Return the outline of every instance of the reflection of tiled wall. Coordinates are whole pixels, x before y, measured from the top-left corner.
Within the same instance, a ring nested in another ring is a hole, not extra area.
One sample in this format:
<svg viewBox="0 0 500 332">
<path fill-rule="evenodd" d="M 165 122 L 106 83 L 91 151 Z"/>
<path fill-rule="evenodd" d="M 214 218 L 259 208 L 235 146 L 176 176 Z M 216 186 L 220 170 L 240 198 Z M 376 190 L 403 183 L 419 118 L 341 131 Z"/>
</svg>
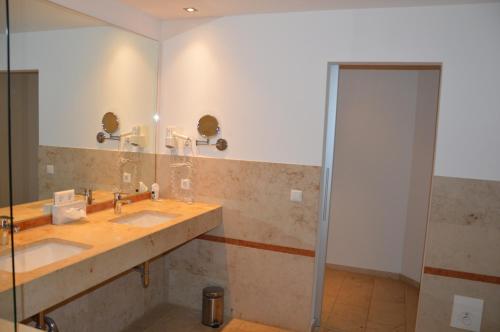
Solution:
<svg viewBox="0 0 500 332">
<path fill-rule="evenodd" d="M 226 311 L 236 317 L 292 329 L 296 331 L 306 331 L 311 323 L 311 307 L 313 283 L 314 258 L 300 255 L 201 240 L 194 240 L 167 255 L 167 270 L 169 274 L 169 302 L 200 309 L 202 287 L 214 284 L 224 286 L 226 290 Z M 315 247 L 316 227 L 318 215 L 320 167 L 202 158 L 192 158 L 193 170 L 192 176 L 194 200 L 223 204 L 223 225 L 208 234 L 228 238 L 313 251 Z M 182 168 L 173 170 L 168 166 L 173 162 L 179 162 L 183 159 L 162 155 L 158 159 L 158 175 L 162 195 L 168 197 L 183 195 L 177 190 L 172 190 L 172 185 L 179 185 L 180 173 L 187 174 Z M 291 188 L 303 190 L 303 203 L 290 202 Z"/>
<path fill-rule="evenodd" d="M 38 155 L 39 199 L 51 198 L 54 191 L 74 189 L 79 192 L 86 188 L 91 187 L 96 190 L 113 191 L 118 189 L 122 191 L 131 192 L 137 188 L 139 180 L 150 186 L 154 181 L 154 154 L 123 152 L 104 150 L 73 148 L 45 146 L 39 146 Z M 122 172 L 132 173 L 132 182 L 128 184 L 122 182 Z M 55 174 L 51 175 L 45 171 L 48 164 L 54 165 Z"/>
<path fill-rule="evenodd" d="M 449 327 L 454 294 L 484 299 L 483 322 L 481 332 L 500 331 L 500 284 L 494 281 L 500 279 L 500 182 L 440 177 L 434 177 L 429 225 L 427 231 L 426 249 L 424 265 L 438 271 L 425 273 L 422 280 L 420 302 L 417 326 L 419 332 L 434 332 L 456 331 L 456 329 Z M 453 278 L 435 274 L 451 273 L 459 277 Z M 489 282 L 469 280 L 465 278 L 480 279 L 485 277 L 490 280 Z"/>
</svg>

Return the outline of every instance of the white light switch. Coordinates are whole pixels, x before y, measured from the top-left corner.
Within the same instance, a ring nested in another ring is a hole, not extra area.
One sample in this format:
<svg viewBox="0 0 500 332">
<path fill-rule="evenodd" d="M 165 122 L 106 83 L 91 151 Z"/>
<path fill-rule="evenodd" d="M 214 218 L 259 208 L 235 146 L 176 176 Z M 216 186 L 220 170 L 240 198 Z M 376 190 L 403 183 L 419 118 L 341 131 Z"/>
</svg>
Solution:
<svg viewBox="0 0 500 332">
<path fill-rule="evenodd" d="M 49 174 L 54 174 L 54 165 L 46 165 L 46 173 Z"/>
<path fill-rule="evenodd" d="M 290 200 L 296 202 L 302 202 L 302 195 L 304 193 L 300 190 L 292 189 L 291 192 L 290 196 Z"/>
<path fill-rule="evenodd" d="M 473 298 L 457 295 L 454 296 L 452 315 L 450 326 L 461 329 L 469 331 L 480 331 L 482 317 L 483 305 L 484 300 L 480 299 Z"/>
</svg>

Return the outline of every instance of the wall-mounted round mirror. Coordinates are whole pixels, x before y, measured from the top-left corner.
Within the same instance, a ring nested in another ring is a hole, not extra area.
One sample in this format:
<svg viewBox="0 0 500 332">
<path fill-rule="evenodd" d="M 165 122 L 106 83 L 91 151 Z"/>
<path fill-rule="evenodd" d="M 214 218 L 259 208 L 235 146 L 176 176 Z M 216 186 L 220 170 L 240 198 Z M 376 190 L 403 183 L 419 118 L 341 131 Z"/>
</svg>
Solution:
<svg viewBox="0 0 500 332">
<path fill-rule="evenodd" d="M 200 135 L 206 138 L 209 138 L 215 136 L 219 133 L 220 130 L 218 121 L 214 116 L 208 115 L 204 115 L 206 116 L 201 117 L 198 123 L 198 131 Z"/>
<path fill-rule="evenodd" d="M 112 134 L 118 130 L 119 124 L 118 117 L 112 112 L 108 112 L 103 116 L 102 121 L 102 126 L 104 131 L 109 134 Z"/>
</svg>

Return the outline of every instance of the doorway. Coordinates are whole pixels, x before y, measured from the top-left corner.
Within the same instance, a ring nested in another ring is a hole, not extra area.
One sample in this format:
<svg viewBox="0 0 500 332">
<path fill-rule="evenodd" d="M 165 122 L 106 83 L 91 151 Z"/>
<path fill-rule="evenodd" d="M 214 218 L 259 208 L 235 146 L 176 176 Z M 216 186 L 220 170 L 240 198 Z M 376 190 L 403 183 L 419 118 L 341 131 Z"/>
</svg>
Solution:
<svg viewBox="0 0 500 332">
<path fill-rule="evenodd" d="M 19 204 L 27 202 L 38 200 L 38 152 L 39 138 L 38 89 L 38 71 L 10 71 L 11 96 L 12 156 L 13 204 Z M 6 94 L 7 72 L 0 72 L 0 100 L 7 100 Z M 0 207 L 4 207 L 8 205 L 8 187 L 2 186 L 0 190 Z M 7 109 L 3 102 L 0 106 L 0 118 L 6 119 Z M 0 172 L 6 172 L 7 160 L 0 159 Z M 8 146 L 0 145 L 0 158 L 7 155 L 6 150 Z M 7 130 L 2 131 L 2 139 L 6 140 Z"/>
<path fill-rule="evenodd" d="M 314 313 L 314 324 L 338 331 L 363 330 L 367 329 L 390 330 L 400 327 L 410 331 L 414 328 L 418 297 L 418 288 L 422 271 L 425 236 L 433 170 L 435 138 L 441 69 L 439 65 L 331 64 L 329 70 L 329 86 L 324 150 L 321 217 L 318 235 Z"/>
</svg>

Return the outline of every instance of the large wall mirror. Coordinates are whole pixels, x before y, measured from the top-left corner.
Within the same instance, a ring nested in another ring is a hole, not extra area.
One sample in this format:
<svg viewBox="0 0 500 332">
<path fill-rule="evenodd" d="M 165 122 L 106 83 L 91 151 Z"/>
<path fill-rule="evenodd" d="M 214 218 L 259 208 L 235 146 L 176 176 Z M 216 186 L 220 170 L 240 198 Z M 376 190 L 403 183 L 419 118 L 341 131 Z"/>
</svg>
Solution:
<svg viewBox="0 0 500 332">
<path fill-rule="evenodd" d="M 129 193 L 137 192 L 140 181 L 149 187 L 154 181 L 155 114 L 156 110 L 159 43 L 153 40 L 44 0 L 18 0 L 10 2 L 11 40 L 11 78 L 13 169 L 13 197 L 15 221 L 19 221 L 50 213 L 51 198 L 56 191 L 75 189 L 77 194 L 82 194 L 87 189 L 92 189 L 94 201 L 111 200 L 113 190 Z M 118 119 L 118 126 L 109 137 L 98 143 L 96 134 L 103 131 L 103 116 L 110 113 Z M 9 204 L 7 195 L 0 193 L 0 207 L 5 208 Z M 133 141 L 129 139 L 132 133 L 140 135 L 142 140 Z M 6 110 L 2 102 L 0 111 L 2 119 Z M 0 149 L 5 149 L 7 145 L 0 145 Z M 0 77 L 0 82 L 5 82 L 4 77 Z M 0 157 L 7 154 L 0 151 Z"/>
</svg>

